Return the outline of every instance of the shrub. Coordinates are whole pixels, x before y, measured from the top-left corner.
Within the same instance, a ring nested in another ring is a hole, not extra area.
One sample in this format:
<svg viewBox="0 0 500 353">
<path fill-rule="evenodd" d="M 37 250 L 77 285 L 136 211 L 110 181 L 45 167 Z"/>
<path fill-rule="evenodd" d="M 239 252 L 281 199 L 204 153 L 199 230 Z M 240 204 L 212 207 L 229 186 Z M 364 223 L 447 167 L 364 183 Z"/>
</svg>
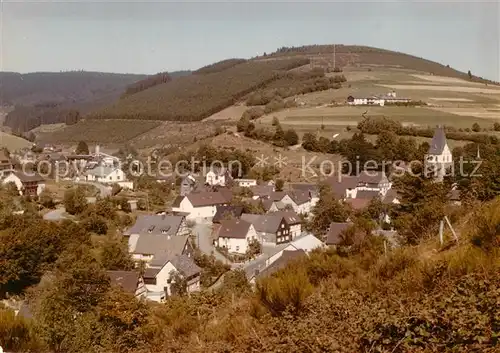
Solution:
<svg viewBox="0 0 500 353">
<path fill-rule="evenodd" d="M 277 316 L 282 315 L 285 311 L 289 311 L 293 314 L 298 314 L 303 307 L 306 299 L 313 291 L 313 287 L 309 281 L 305 268 L 295 268 L 295 271 L 280 271 L 271 277 L 265 278 L 257 282 L 256 293 L 259 303 L 269 311 L 273 315 Z"/>
<path fill-rule="evenodd" d="M 291 146 L 296 145 L 299 143 L 299 139 L 298 135 L 294 129 L 288 129 L 285 133 L 284 138 L 287 144 L 287 145 Z"/>
<path fill-rule="evenodd" d="M 282 98 L 275 98 L 265 106 L 264 110 L 265 114 L 268 114 L 279 110 L 284 109 L 285 105 L 284 102 Z"/>
<path fill-rule="evenodd" d="M 264 115 L 265 112 L 263 108 L 259 107 L 253 107 L 248 109 L 242 114 L 242 118 L 249 119 L 247 120 L 252 120 L 257 119 Z"/>
<path fill-rule="evenodd" d="M 469 232 L 469 236 L 473 244 L 486 250 L 490 250 L 500 247 L 500 213 L 497 211 L 500 206 L 500 199 L 496 199 L 488 204 L 486 204 L 477 211 L 472 218 L 471 230 Z"/>
<path fill-rule="evenodd" d="M 500 131 L 500 123 L 496 122 L 497 123 L 494 123 L 493 127 L 494 131 Z"/>
<path fill-rule="evenodd" d="M 63 201 L 66 212 L 73 215 L 80 214 L 84 212 L 87 207 L 87 203 L 84 189 L 80 188 L 81 187 L 77 187 L 68 190 L 64 193 L 64 197 Z"/>
<path fill-rule="evenodd" d="M 481 130 L 481 128 L 479 124 L 478 123 L 474 123 L 472 126 L 472 131 L 476 132 L 480 132 Z"/>
<path fill-rule="evenodd" d="M 0 347 L 9 351 L 28 351 L 30 346 L 34 344 L 35 337 L 30 324 L 20 316 L 16 316 L 14 312 L 0 307 Z"/>
</svg>

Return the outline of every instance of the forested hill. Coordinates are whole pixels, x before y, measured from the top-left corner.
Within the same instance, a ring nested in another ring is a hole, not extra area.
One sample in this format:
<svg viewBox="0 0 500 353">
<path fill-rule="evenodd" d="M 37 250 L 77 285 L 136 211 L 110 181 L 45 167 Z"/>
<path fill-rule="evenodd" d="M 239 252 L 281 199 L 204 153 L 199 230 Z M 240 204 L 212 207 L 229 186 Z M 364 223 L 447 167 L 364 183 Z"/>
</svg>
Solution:
<svg viewBox="0 0 500 353">
<path fill-rule="evenodd" d="M 134 82 L 144 79 L 146 75 L 123 74 L 77 71 L 54 73 L 56 72 L 40 72 L 23 74 L 11 72 L 0 72 L 0 104 L 5 105 L 32 105 L 49 102 L 61 104 L 80 103 L 84 103 L 94 101 L 100 101 L 109 97 L 111 101 L 119 96 L 124 91 L 126 86 Z"/>
<path fill-rule="evenodd" d="M 43 124 L 75 122 L 75 116 L 109 105 L 114 102 L 129 88 L 154 76 L 130 74 L 124 74 L 78 71 L 69 72 L 42 72 L 23 74 L 11 72 L 0 72 L 0 105 L 15 106 L 14 110 L 8 114 L 3 124 L 18 132 L 25 132 Z M 191 74 L 191 71 L 176 71 L 168 74 L 173 79 Z"/>
</svg>

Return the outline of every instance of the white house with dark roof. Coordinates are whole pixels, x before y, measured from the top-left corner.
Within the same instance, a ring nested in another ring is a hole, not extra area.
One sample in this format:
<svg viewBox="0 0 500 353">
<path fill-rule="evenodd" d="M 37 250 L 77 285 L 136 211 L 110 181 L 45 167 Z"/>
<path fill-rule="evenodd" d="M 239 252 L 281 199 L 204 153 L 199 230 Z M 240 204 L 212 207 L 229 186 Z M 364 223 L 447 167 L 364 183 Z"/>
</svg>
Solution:
<svg viewBox="0 0 500 353">
<path fill-rule="evenodd" d="M 100 165 L 86 171 L 85 174 L 85 180 L 105 184 L 118 184 L 125 188 L 133 188 L 133 183 L 127 180 L 124 172 L 120 168 Z"/>
<path fill-rule="evenodd" d="M 435 176 L 437 180 L 442 180 L 448 168 L 452 166 L 453 162 L 452 154 L 447 142 L 445 131 L 443 127 L 438 127 L 435 131 L 433 137 L 429 146 L 428 152 L 425 157 L 425 165 L 428 171 L 433 171 Z"/>
<path fill-rule="evenodd" d="M 176 256 L 166 257 L 163 261 L 153 264 L 145 270 L 144 276 L 144 282 L 146 290 L 146 298 L 153 301 L 162 302 L 168 297 L 172 295 L 172 286 L 175 274 L 178 274 L 186 280 L 187 287 L 186 288 L 188 293 L 200 291 L 200 279 L 201 269 L 195 264 L 193 260 L 185 255 L 174 255 Z"/>
<path fill-rule="evenodd" d="M 233 219 L 229 220 L 222 220 L 218 226 L 217 224 L 215 231 L 217 239 L 215 241 L 217 246 L 228 250 L 228 252 L 241 254 L 245 254 L 247 251 L 250 243 L 255 240 L 259 241 L 257 233 L 253 225 L 246 221 L 238 219 Z"/>
<path fill-rule="evenodd" d="M 42 176 L 37 173 L 32 173 L 14 172 L 9 174 L 2 180 L 2 184 L 14 183 L 19 192 L 19 195 L 39 196 L 45 188 L 45 180 Z"/>
<path fill-rule="evenodd" d="M 283 216 L 270 214 L 263 215 L 253 214 L 244 214 L 241 215 L 241 219 L 252 224 L 263 244 L 268 245 L 276 245 L 290 242 L 292 239 L 290 232 L 290 227 Z"/>
<path fill-rule="evenodd" d="M 128 238 L 129 247 L 130 251 L 135 251 L 138 241 L 141 236 L 160 236 L 167 240 L 173 237 L 182 237 L 186 238 L 190 235 L 190 231 L 186 223 L 185 217 L 181 216 L 165 215 L 139 215 L 134 225 L 126 230 L 123 235 Z"/>
<path fill-rule="evenodd" d="M 228 205 L 230 201 L 228 196 L 223 195 L 221 192 L 194 192 L 182 197 L 177 197 L 172 206 L 172 211 L 184 214 L 188 214 L 186 218 L 190 220 L 201 219 L 209 219 L 214 217 L 217 211 L 217 206 Z"/>
<path fill-rule="evenodd" d="M 232 180 L 232 178 L 230 174 L 228 169 L 224 168 L 214 168 L 216 167 L 212 168 L 206 173 L 205 178 L 205 182 L 207 185 L 214 186 L 225 186 L 229 184 Z"/>
</svg>

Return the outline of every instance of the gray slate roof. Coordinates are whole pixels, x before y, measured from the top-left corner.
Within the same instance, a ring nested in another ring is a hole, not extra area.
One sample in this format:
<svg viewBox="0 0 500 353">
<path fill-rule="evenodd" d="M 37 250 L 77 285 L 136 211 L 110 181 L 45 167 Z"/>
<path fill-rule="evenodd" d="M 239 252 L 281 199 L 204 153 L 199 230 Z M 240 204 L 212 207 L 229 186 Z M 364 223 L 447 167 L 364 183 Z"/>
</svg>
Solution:
<svg viewBox="0 0 500 353">
<path fill-rule="evenodd" d="M 428 154 L 435 155 L 440 155 L 443 151 L 447 143 L 445 132 L 443 127 L 437 127 L 432 138 L 429 149 Z"/>
<path fill-rule="evenodd" d="M 337 245 L 341 243 L 342 239 L 340 235 L 343 231 L 347 229 L 352 225 L 354 224 L 350 223 L 342 223 L 332 222 L 330 225 L 330 229 L 328 233 L 327 232 L 326 244 L 329 245 Z"/>
<path fill-rule="evenodd" d="M 218 205 L 227 204 L 229 201 L 226 196 L 219 192 L 201 192 L 197 193 L 192 193 L 186 196 L 190 202 L 194 207 L 198 207 L 213 206 Z"/>
<path fill-rule="evenodd" d="M 247 214 L 242 214 L 241 219 L 252 224 L 257 232 L 272 234 L 276 234 L 283 219 L 283 216 L 276 215 L 270 214 L 265 215 Z"/>
<path fill-rule="evenodd" d="M 171 262 L 174 267 L 186 277 L 190 277 L 198 274 L 201 272 L 201 268 L 197 266 L 191 258 L 185 255 L 176 255 L 167 260 L 161 267 L 151 268 L 147 268 L 145 271 L 144 278 L 155 278 L 157 274 L 161 271 L 162 267 L 167 264 L 165 263 Z"/>
<path fill-rule="evenodd" d="M 268 214 L 270 215 L 280 216 L 286 219 L 284 220 L 290 225 L 300 224 L 303 223 L 301 218 L 297 214 L 296 212 L 292 211 L 278 211 L 274 212 Z"/>
<path fill-rule="evenodd" d="M 220 206 L 216 206 L 216 213 L 213 218 L 211 222 L 216 223 L 221 222 L 226 214 L 230 214 L 232 217 L 236 218 L 240 217 L 243 212 L 243 207 L 241 206 L 228 206 L 218 205 Z"/>
<path fill-rule="evenodd" d="M 380 194 L 378 191 L 370 190 L 359 190 L 358 192 L 357 190 L 356 197 L 358 199 L 371 199 L 369 200 L 376 198 L 380 196 Z"/>
<path fill-rule="evenodd" d="M 165 215 L 139 215 L 134 225 L 130 228 L 124 233 L 125 235 L 138 234 L 140 235 L 145 234 L 145 235 L 149 234 L 156 235 L 171 236 L 176 235 L 181 224 L 184 218 L 183 216 Z"/>
<path fill-rule="evenodd" d="M 237 238 L 242 239 L 246 238 L 251 225 L 250 223 L 244 220 L 236 219 L 230 220 L 222 220 L 220 223 L 220 227 L 218 233 L 218 237 L 227 238 Z"/>
<path fill-rule="evenodd" d="M 275 273 L 289 265 L 292 262 L 303 257 L 307 256 L 304 250 L 300 249 L 301 250 L 290 250 L 292 251 L 287 250 L 283 251 L 283 254 L 275 261 L 256 276 L 257 279 L 267 277 Z"/>
<path fill-rule="evenodd" d="M 197 266 L 191 258 L 185 255 L 179 255 L 171 259 L 171 262 L 176 269 L 180 272 L 186 277 L 190 277 L 200 273 L 201 272 L 201 268 Z"/>
<path fill-rule="evenodd" d="M 143 234 L 138 237 L 137 243 L 134 252 L 136 254 L 142 254 L 153 255 L 156 257 L 158 257 L 165 253 L 169 253 L 175 255 L 180 255 L 184 249 L 188 240 L 188 236 L 181 236 L 179 235 L 173 236 L 169 239 L 164 235 L 157 235 Z"/>
<path fill-rule="evenodd" d="M 20 179 L 22 183 L 33 182 L 42 182 L 46 180 L 39 174 L 35 172 L 26 173 L 20 172 L 14 172 L 13 174 Z"/>
<path fill-rule="evenodd" d="M 137 289 L 138 282 L 140 277 L 139 272 L 133 271 L 107 271 L 107 273 L 110 278 L 111 284 L 116 285 L 122 288 L 126 292 L 134 294 Z"/>
<path fill-rule="evenodd" d="M 94 168 L 89 170 L 86 172 L 88 175 L 92 175 L 98 177 L 105 177 L 110 174 L 115 170 L 118 168 L 114 168 L 105 166 L 98 166 Z"/>
</svg>

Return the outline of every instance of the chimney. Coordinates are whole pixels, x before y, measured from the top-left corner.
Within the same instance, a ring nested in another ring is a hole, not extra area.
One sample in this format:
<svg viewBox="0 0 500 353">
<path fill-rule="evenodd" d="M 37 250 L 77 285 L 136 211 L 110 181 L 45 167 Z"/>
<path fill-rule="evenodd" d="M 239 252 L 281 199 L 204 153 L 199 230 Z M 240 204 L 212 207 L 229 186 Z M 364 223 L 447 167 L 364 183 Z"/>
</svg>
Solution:
<svg viewBox="0 0 500 353">
<path fill-rule="evenodd" d="M 95 154 L 98 155 L 100 154 L 100 150 L 99 145 L 96 145 L 95 148 Z"/>
</svg>

